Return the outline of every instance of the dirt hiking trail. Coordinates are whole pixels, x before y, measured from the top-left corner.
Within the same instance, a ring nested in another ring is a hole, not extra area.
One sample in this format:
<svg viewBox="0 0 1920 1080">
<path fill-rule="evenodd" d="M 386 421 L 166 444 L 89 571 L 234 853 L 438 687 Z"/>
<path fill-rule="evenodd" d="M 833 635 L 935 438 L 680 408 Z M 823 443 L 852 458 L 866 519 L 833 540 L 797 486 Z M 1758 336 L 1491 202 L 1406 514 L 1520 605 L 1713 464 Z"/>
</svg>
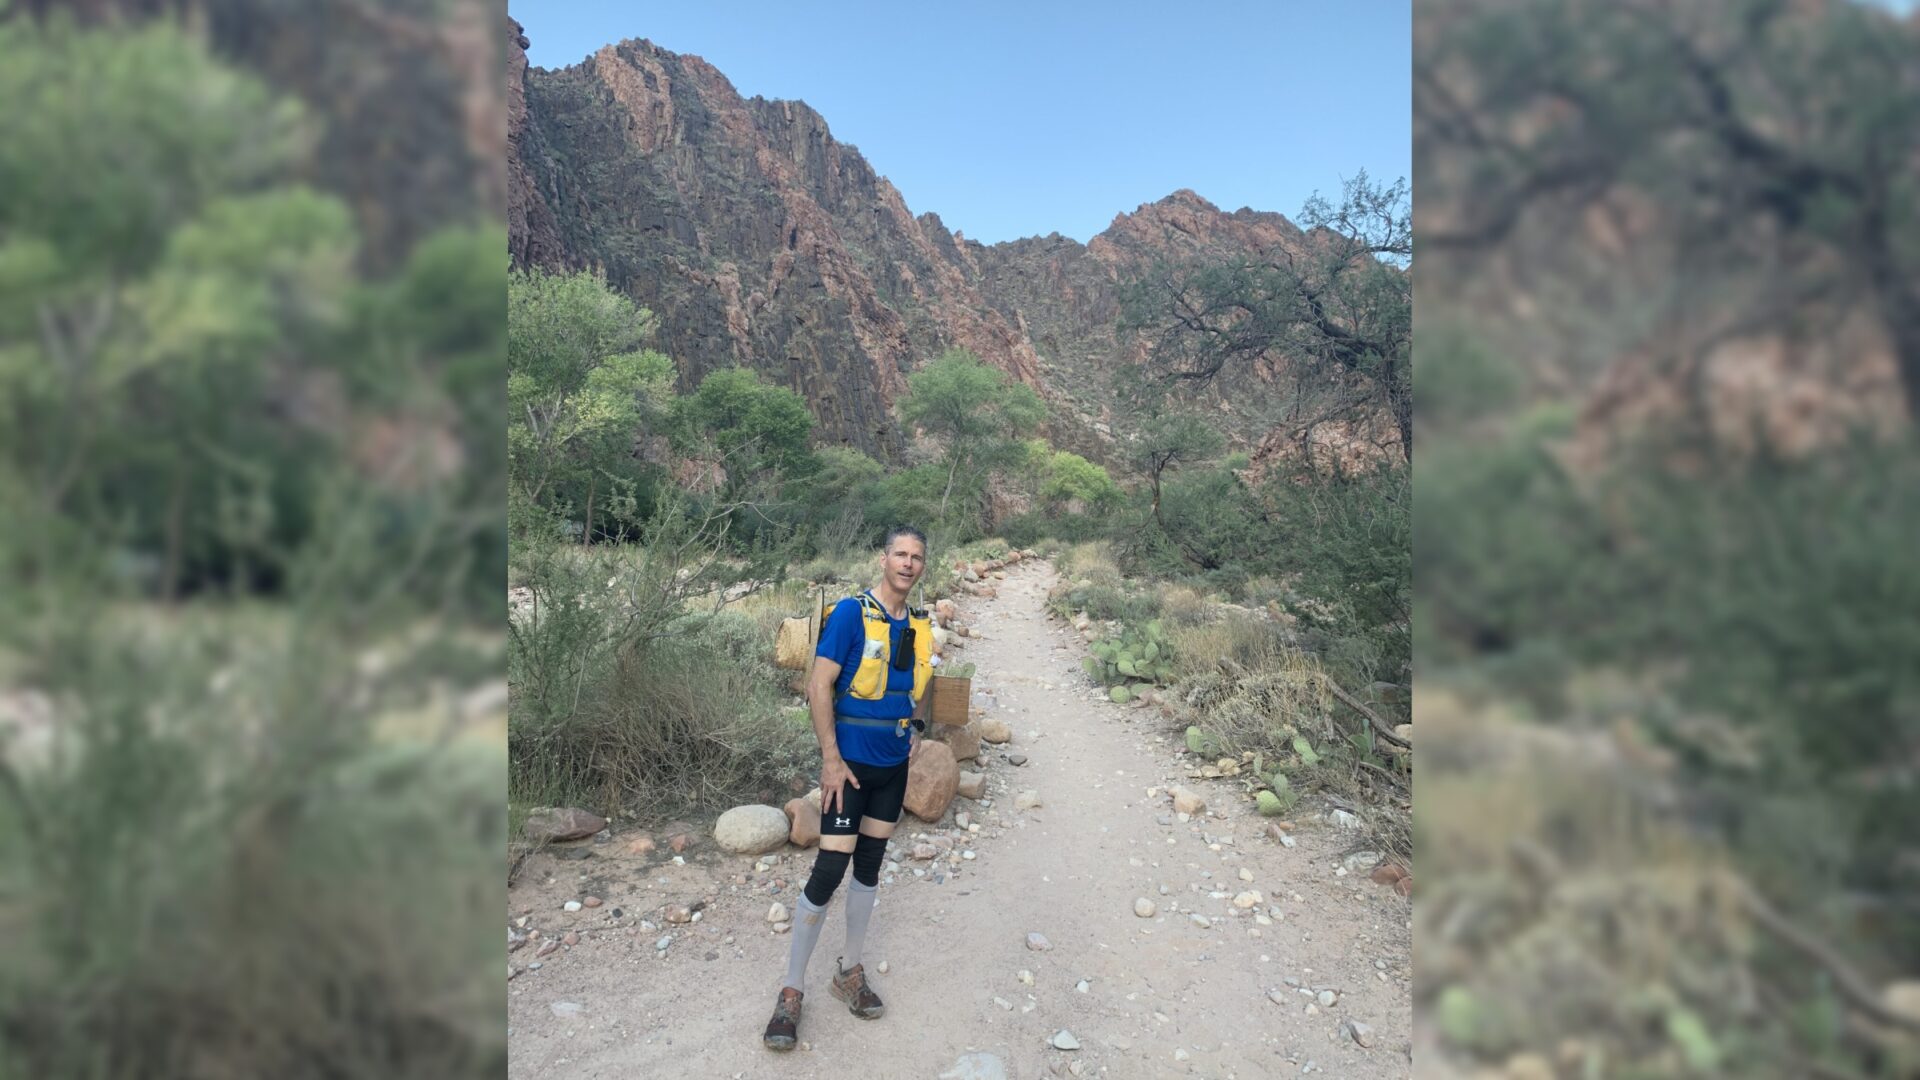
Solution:
<svg viewBox="0 0 1920 1080">
<path fill-rule="evenodd" d="M 786 968 L 790 939 L 767 921 L 773 902 L 792 908 L 815 854 L 790 845 L 758 860 L 716 848 L 710 819 L 643 833 L 616 823 L 611 842 L 555 846 L 530 856 L 509 896 L 509 917 L 541 932 L 534 946 L 574 931 L 578 941 L 538 958 L 531 946 L 509 954 L 510 1069 L 515 1078 L 828 1078 L 1153 1077 L 1410 1077 L 1411 901 L 1340 866 L 1359 836 L 1318 819 L 1310 800 L 1294 811 L 1293 847 L 1276 842 L 1236 781 L 1190 779 L 1180 736 L 1155 709 L 1111 704 L 1085 680 L 1082 636 L 1044 613 L 1044 596 L 1056 580 L 1051 564 L 1031 559 L 1007 568 L 996 598 L 956 597 L 974 634 L 948 662 L 975 661 L 975 704 L 1010 724 L 1014 739 L 961 766 L 988 774 L 983 802 L 958 797 L 940 825 L 904 816 L 891 843 L 865 951 L 866 967 L 888 1013 L 875 1021 L 857 1020 L 826 988 L 843 943 L 845 882 L 835 895 L 808 971 L 799 1049 L 776 1055 L 759 1041 Z M 678 862 L 666 842 L 644 855 L 630 849 L 641 834 L 661 839 L 683 828 L 695 837 Z M 1167 791 L 1176 784 L 1206 798 L 1207 810 L 1181 822 Z M 952 848 L 929 862 L 909 857 L 918 841 Z M 699 921 L 674 925 L 666 916 L 676 906 L 697 908 Z M 1032 789 L 1042 805 L 1016 810 L 1016 793 Z M 604 904 L 569 913 L 562 906 L 590 895 Z M 1030 950 L 1028 934 L 1044 935 L 1051 949 Z M 1156 907 L 1150 918 L 1135 913 L 1140 897 Z M 1365 1024 L 1362 1047 L 1347 1022 Z"/>
</svg>

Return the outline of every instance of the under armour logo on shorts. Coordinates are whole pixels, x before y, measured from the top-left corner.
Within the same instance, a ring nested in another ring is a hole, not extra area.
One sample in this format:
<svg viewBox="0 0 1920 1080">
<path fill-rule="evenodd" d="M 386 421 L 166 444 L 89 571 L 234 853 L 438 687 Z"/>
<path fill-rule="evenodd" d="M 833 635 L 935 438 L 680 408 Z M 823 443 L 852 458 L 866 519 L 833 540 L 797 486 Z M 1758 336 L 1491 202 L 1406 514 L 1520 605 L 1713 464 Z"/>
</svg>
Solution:
<svg viewBox="0 0 1920 1080">
<path fill-rule="evenodd" d="M 836 827 L 846 827 L 851 823 L 849 818 L 845 818 L 837 817 L 835 820 Z"/>
</svg>

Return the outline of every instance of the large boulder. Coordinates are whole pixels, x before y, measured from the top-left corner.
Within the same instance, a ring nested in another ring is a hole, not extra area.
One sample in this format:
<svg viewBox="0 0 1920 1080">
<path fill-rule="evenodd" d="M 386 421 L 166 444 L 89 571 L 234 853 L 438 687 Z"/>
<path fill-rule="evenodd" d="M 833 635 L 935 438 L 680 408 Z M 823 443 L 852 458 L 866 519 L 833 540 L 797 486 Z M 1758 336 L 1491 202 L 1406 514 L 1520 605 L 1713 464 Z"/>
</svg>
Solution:
<svg viewBox="0 0 1920 1080">
<path fill-rule="evenodd" d="M 978 724 L 972 723 L 961 726 L 935 723 L 928 726 L 927 739 L 945 744 L 949 748 L 956 762 L 977 759 L 982 739 L 982 732 Z"/>
<path fill-rule="evenodd" d="M 571 808 L 537 807 L 530 812 L 523 826 L 523 835 L 533 842 L 554 842 L 581 839 L 592 836 L 608 826 L 607 820 L 583 809 Z"/>
<path fill-rule="evenodd" d="M 792 824 L 783 810 L 772 806 L 752 804 L 735 807 L 721 815 L 714 828 L 714 839 L 722 849 L 736 854 L 757 855 L 774 850 L 787 842 Z"/>
<path fill-rule="evenodd" d="M 950 749 L 944 743 L 929 741 L 922 746 L 919 754 L 910 767 L 907 789 L 904 802 L 906 810 L 924 821 L 933 822 L 940 819 L 956 795 L 960 771 Z"/>
<path fill-rule="evenodd" d="M 820 836 L 821 810 L 816 800 L 812 802 L 810 796 L 790 800 L 785 804 L 784 811 L 790 823 L 788 838 L 791 843 L 802 848 L 812 847 L 818 843 Z"/>
</svg>

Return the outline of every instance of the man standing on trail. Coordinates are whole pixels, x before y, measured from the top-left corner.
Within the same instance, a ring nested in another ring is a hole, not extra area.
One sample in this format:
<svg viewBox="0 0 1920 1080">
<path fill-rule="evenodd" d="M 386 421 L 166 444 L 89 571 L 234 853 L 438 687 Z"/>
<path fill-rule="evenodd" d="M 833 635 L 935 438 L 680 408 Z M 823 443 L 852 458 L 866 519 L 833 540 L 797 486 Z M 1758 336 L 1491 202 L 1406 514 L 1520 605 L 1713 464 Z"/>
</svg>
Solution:
<svg viewBox="0 0 1920 1080">
<path fill-rule="evenodd" d="M 848 889 L 845 954 L 838 958 L 830 989 L 860 1019 L 881 1017 L 885 1006 L 865 978 L 861 952 L 874 905 L 885 848 L 902 812 L 910 762 L 918 754 L 931 664 L 932 632 L 926 612 L 907 606 L 908 592 L 926 570 L 926 537 L 916 528 L 900 525 L 887 532 L 880 559 L 882 576 L 878 587 L 837 602 L 821 633 L 808 691 L 812 722 L 822 750 L 820 850 L 795 911 L 788 971 L 762 1042 L 773 1050 L 791 1050 L 796 1043 L 805 970 L 820 932 L 826 907 L 851 862 L 854 880 Z"/>
</svg>

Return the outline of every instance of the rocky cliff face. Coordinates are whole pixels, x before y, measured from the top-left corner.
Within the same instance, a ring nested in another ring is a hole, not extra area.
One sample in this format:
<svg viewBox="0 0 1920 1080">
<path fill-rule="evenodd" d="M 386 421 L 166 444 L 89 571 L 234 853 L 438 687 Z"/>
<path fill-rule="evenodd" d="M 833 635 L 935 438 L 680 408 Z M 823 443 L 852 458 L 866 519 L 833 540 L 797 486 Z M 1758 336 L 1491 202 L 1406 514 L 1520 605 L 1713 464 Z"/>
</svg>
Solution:
<svg viewBox="0 0 1920 1080">
<path fill-rule="evenodd" d="M 560 70 L 529 69 L 517 25 L 509 71 L 510 219 L 514 264 L 603 270 L 610 282 L 656 312 L 662 326 L 658 347 L 676 359 L 687 388 L 714 369 L 741 364 L 801 393 L 814 408 L 823 439 L 896 459 L 907 441 L 892 415 L 908 374 L 950 347 L 965 348 L 1043 395 L 1055 418 L 1047 435 L 1056 445 L 1104 460 L 1126 418 L 1114 416 L 1111 374 L 1144 356 L 1144 345 L 1116 330 L 1121 279 L 1163 257 L 1250 254 L 1301 242 L 1302 232 L 1278 213 L 1224 213 L 1188 190 L 1118 217 L 1086 246 L 1057 235 L 989 246 L 967 240 L 930 213 L 913 216 L 899 192 L 852 147 L 835 141 L 822 117 L 803 103 L 742 98 L 721 73 L 697 57 L 674 54 L 643 40 L 608 46 L 581 64 Z M 1263 433 L 1244 408 L 1250 394 L 1270 389 L 1271 372 L 1241 372 L 1208 397 L 1225 429 L 1251 447 Z"/>
</svg>

